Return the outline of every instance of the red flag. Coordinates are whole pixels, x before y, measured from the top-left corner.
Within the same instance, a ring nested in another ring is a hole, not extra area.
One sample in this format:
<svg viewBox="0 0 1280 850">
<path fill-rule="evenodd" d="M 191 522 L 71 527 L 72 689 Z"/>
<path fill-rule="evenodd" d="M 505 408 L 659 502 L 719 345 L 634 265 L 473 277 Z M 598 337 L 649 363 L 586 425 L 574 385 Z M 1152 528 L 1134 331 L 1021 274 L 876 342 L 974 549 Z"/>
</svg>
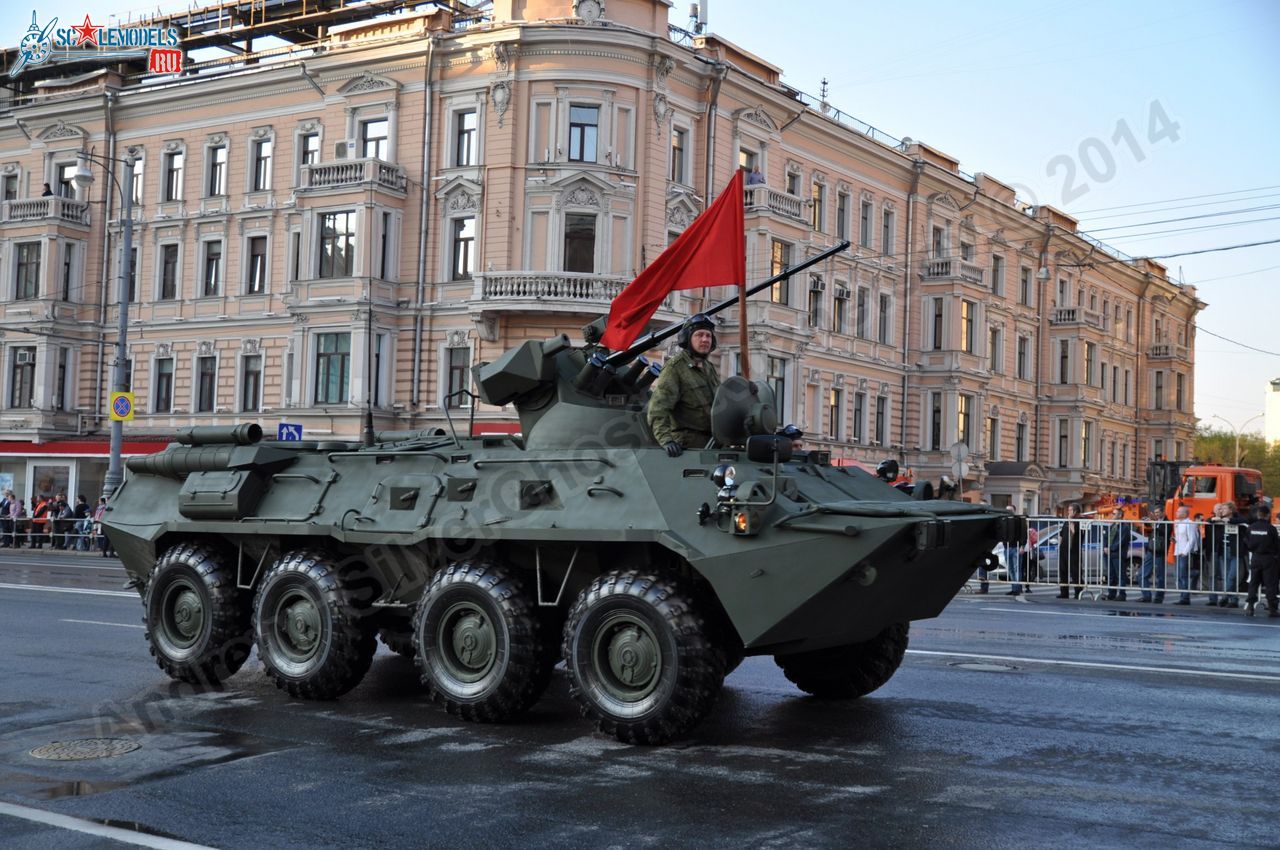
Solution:
<svg viewBox="0 0 1280 850">
<path fill-rule="evenodd" d="M 614 351 L 622 350 L 634 342 L 665 297 L 674 290 L 745 283 L 745 248 L 743 172 L 739 170 L 721 195 L 651 264 L 613 299 L 602 344 Z"/>
</svg>

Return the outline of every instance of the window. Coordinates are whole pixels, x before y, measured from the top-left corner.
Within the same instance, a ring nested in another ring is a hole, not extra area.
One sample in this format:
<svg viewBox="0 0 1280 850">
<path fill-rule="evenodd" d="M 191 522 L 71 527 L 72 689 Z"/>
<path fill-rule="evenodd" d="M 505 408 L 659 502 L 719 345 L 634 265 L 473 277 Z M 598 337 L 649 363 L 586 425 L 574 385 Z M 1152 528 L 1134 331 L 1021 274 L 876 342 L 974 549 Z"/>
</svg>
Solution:
<svg viewBox="0 0 1280 850">
<path fill-rule="evenodd" d="M 261 404 L 262 374 L 262 355 L 247 355 L 242 358 L 241 405 L 242 412 L 260 412 Z"/>
<path fill-rule="evenodd" d="M 1003 371 L 1002 330 L 994 327 L 990 328 L 989 347 L 990 371 L 996 374 L 1001 374 Z"/>
<path fill-rule="evenodd" d="M 975 346 L 976 303 L 968 300 L 961 300 L 961 351 L 968 353 L 976 353 Z"/>
<path fill-rule="evenodd" d="M 1185 411 L 1185 375 L 1181 373 L 1175 373 L 1175 409 L 1181 411 Z"/>
<path fill-rule="evenodd" d="M 1089 421 L 1082 422 L 1081 437 L 1081 466 L 1086 469 L 1091 468 L 1091 452 L 1093 423 Z"/>
<path fill-rule="evenodd" d="M 875 445 L 886 445 L 886 438 L 887 420 L 889 399 L 885 396 L 877 396 L 875 404 L 873 438 Z"/>
<path fill-rule="evenodd" d="M 25 242 L 15 244 L 15 300 L 38 299 L 40 292 L 40 286 L 42 251 L 42 244 L 38 242 Z"/>
<path fill-rule="evenodd" d="M 849 301 L 848 290 L 839 287 L 835 293 L 833 315 L 832 330 L 837 333 L 843 334 L 847 333 L 848 327 L 848 307 Z"/>
<path fill-rule="evenodd" d="M 477 149 L 478 117 L 475 109 L 456 113 L 456 125 L 454 151 L 454 165 L 460 167 L 477 165 Z"/>
<path fill-rule="evenodd" d="M 19 178 L 18 174 L 9 174 L 3 176 L 2 184 L 0 184 L 0 200 L 6 201 L 18 199 Z"/>
<path fill-rule="evenodd" d="M 848 193 L 844 192 L 837 193 L 837 238 L 841 240 L 847 240 L 849 237 L 849 205 L 850 197 Z"/>
<path fill-rule="evenodd" d="M 273 151 L 273 140 L 268 138 L 254 141 L 252 145 L 252 169 L 251 191 L 265 191 L 271 189 L 271 163 Z"/>
<path fill-rule="evenodd" d="M 59 296 L 62 301 L 70 301 L 75 269 L 75 244 L 68 242 L 63 244 L 61 278 L 59 292 Z"/>
<path fill-rule="evenodd" d="M 318 164 L 320 160 L 320 134 L 316 132 L 301 133 L 298 138 L 299 160 L 299 165 L 311 165 Z"/>
<path fill-rule="evenodd" d="M 1068 340 L 1060 340 L 1059 369 L 1059 384 L 1066 384 L 1070 382 L 1070 361 L 1069 354 L 1070 352 Z"/>
<path fill-rule="evenodd" d="M 958 440 L 968 446 L 973 447 L 972 416 L 974 401 L 973 395 L 960 394 L 957 398 L 957 426 Z"/>
<path fill-rule="evenodd" d="M 932 257 L 936 259 L 941 259 L 945 258 L 947 247 L 947 240 L 946 231 L 942 226 L 932 226 L 931 237 L 931 247 Z"/>
<path fill-rule="evenodd" d="M 1163 370 L 1157 370 L 1154 374 L 1154 401 L 1153 405 L 1156 410 L 1164 410 L 1164 374 Z"/>
<path fill-rule="evenodd" d="M 738 155 L 738 164 L 740 168 L 744 169 L 749 173 L 757 170 L 759 162 L 758 156 L 756 152 L 744 149 L 740 149 Z M 748 174 L 748 179 L 750 178 L 750 174 Z"/>
<path fill-rule="evenodd" d="M 871 200 L 863 200 L 860 205 L 860 221 L 859 242 L 860 246 L 870 248 L 872 245 L 872 230 L 873 206 Z"/>
<path fill-rule="evenodd" d="M 811 186 L 811 226 L 814 231 L 820 232 L 825 231 L 825 201 L 826 189 L 824 185 L 815 181 Z"/>
<path fill-rule="evenodd" d="M 1117 402 L 1119 399 L 1119 366 L 1112 366 L 1112 374 L 1111 397 L 1112 402 Z"/>
<path fill-rule="evenodd" d="M 786 176 L 786 180 L 785 189 L 787 194 L 794 196 L 798 196 L 798 188 L 800 175 L 798 170 L 788 169 Z"/>
<path fill-rule="evenodd" d="M 170 358 L 158 358 L 155 363 L 155 380 L 152 401 L 154 413 L 172 413 L 174 380 L 174 359 Z"/>
<path fill-rule="evenodd" d="M 1164 460 L 1164 453 L 1163 440 L 1157 439 L 1153 441 L 1153 458 L 1157 460 Z"/>
<path fill-rule="evenodd" d="M 930 396 L 930 434 L 929 451 L 942 451 L 942 393 L 932 392 Z"/>
<path fill-rule="evenodd" d="M 1029 338 L 1024 336 L 1018 336 L 1016 344 L 1016 374 L 1018 378 L 1024 380 L 1029 379 Z"/>
<path fill-rule="evenodd" d="M 391 279 L 393 273 L 397 268 L 395 264 L 392 250 L 393 240 L 393 217 L 391 212 L 383 211 L 381 217 L 379 261 L 378 266 L 381 278 L 385 280 Z"/>
<path fill-rule="evenodd" d="M 172 243 L 160 245 L 160 277 L 159 300 L 173 300 L 177 298 L 178 292 L 178 279 L 179 245 Z"/>
<path fill-rule="evenodd" d="M 226 194 L 226 182 L 228 159 L 228 153 L 226 145 L 212 145 L 207 150 L 207 162 L 206 169 L 207 173 L 206 196 L 222 196 Z"/>
<path fill-rule="evenodd" d="M 1062 308 L 1070 306 L 1068 303 L 1068 294 L 1067 281 L 1060 278 L 1058 282 L 1058 293 L 1056 306 Z"/>
<path fill-rule="evenodd" d="M 776 276 L 791 266 L 791 244 L 774 239 L 771 245 L 771 276 Z M 786 278 L 775 282 L 771 288 L 771 302 L 785 305 L 789 303 L 789 291 L 790 279 Z"/>
<path fill-rule="evenodd" d="M 1004 274 L 1005 262 L 1003 256 L 992 255 L 991 282 L 991 288 L 992 294 L 998 297 L 1002 297 L 1004 293 Z"/>
<path fill-rule="evenodd" d="M 265 292 L 268 265 L 267 250 L 267 237 L 262 235 L 248 237 L 248 271 L 246 283 L 246 294 L 261 294 Z"/>
<path fill-rule="evenodd" d="M 671 157 L 669 178 L 671 182 L 682 184 L 686 183 L 686 169 L 687 131 L 682 128 L 673 128 L 671 135 Z"/>
<path fill-rule="evenodd" d="M 1105 394 L 1107 383 L 1108 368 L 1106 363 L 1104 361 L 1101 365 L 1099 370 L 1100 386 L 1104 400 L 1105 400 Z"/>
<path fill-rule="evenodd" d="M 855 335 L 861 338 L 867 338 L 869 334 L 869 297 L 870 293 L 867 287 L 858 287 L 856 296 L 855 315 Z"/>
<path fill-rule="evenodd" d="M 476 226 L 474 217 L 455 218 L 452 222 L 451 271 L 451 280 L 471 280 L 474 272 L 474 257 Z"/>
<path fill-rule="evenodd" d="M 960 256 L 963 261 L 973 261 L 975 254 L 974 246 L 971 242 L 961 241 L 960 246 Z"/>
<path fill-rule="evenodd" d="M 808 295 L 808 323 L 810 327 L 821 327 L 821 314 L 822 290 L 811 285 Z M 815 275 L 811 277 L 821 280 L 820 276 Z"/>
<path fill-rule="evenodd" d="M 891 296 L 887 293 L 881 293 L 879 296 L 879 316 L 878 341 L 882 344 L 889 344 L 891 341 L 891 321 L 892 305 Z"/>
<path fill-rule="evenodd" d="M 591 273 L 595 271 L 596 225 L 598 219 L 594 214 L 569 213 L 565 215 L 564 262 L 564 271 Z"/>
<path fill-rule="evenodd" d="M 1057 431 L 1058 455 L 1057 459 L 1059 468 L 1066 468 L 1069 464 L 1069 420 L 1063 418 L 1057 419 Z"/>
<path fill-rule="evenodd" d="M 76 194 L 73 178 L 77 167 L 73 162 L 56 165 L 55 174 L 55 184 L 53 188 L 56 195 L 66 198 L 74 198 Z"/>
<path fill-rule="evenodd" d="M 359 127 L 360 154 L 361 158 L 369 158 L 389 161 L 389 120 L 384 118 L 361 121 Z"/>
<path fill-rule="evenodd" d="M 944 330 L 943 319 L 943 298 L 932 298 L 932 315 L 930 347 L 934 350 L 941 350 L 943 346 L 943 334 Z"/>
<path fill-rule="evenodd" d="M 1027 424 L 1021 422 L 1016 424 L 1015 431 L 1015 461 L 1024 462 L 1027 460 Z"/>
<path fill-rule="evenodd" d="M 301 232 L 297 230 L 293 230 L 289 234 L 290 251 L 289 256 L 290 268 L 288 273 L 290 281 L 296 281 L 300 279 L 301 267 Z"/>
<path fill-rule="evenodd" d="M 68 408 L 67 400 L 70 356 L 70 349 L 58 346 L 55 381 L 51 401 L 52 406 L 55 411 L 62 411 Z"/>
<path fill-rule="evenodd" d="M 842 418 L 843 390 L 836 388 L 831 388 L 829 392 L 828 407 L 828 420 L 830 437 L 837 441 L 842 439 Z"/>
<path fill-rule="evenodd" d="M 1093 386 L 1094 382 L 1096 353 L 1096 344 L 1092 342 L 1085 342 L 1085 365 L 1086 369 L 1084 379 L 1084 383 L 1088 386 Z"/>
<path fill-rule="evenodd" d="M 163 160 L 163 181 L 162 200 L 166 202 L 181 200 L 183 187 L 183 175 L 185 155 L 183 151 L 167 152 Z"/>
<path fill-rule="evenodd" d="M 852 427 L 852 441 L 860 444 L 865 442 L 866 393 L 861 392 L 854 393 L 854 405 Z"/>
<path fill-rule="evenodd" d="M 322 333 L 317 335 L 315 401 L 317 405 L 346 403 L 348 399 L 348 387 L 350 360 L 350 333 Z"/>
<path fill-rule="evenodd" d="M 223 277 L 222 264 L 223 244 L 221 240 L 203 242 L 204 260 L 203 266 L 204 270 L 202 290 L 202 295 L 208 297 L 221 294 Z"/>
<path fill-rule="evenodd" d="M 597 162 L 598 127 L 599 123 L 599 107 L 591 106 L 571 105 L 569 121 L 569 161 Z"/>
<path fill-rule="evenodd" d="M 1114 478 L 1116 471 L 1116 442 L 1113 440 L 1108 443 L 1108 474 Z"/>
<path fill-rule="evenodd" d="M 1130 402 L 1130 386 L 1131 374 L 1130 370 L 1126 369 L 1124 375 L 1124 404 L 1128 405 Z"/>
<path fill-rule="evenodd" d="M 881 252 L 886 255 L 890 255 L 894 252 L 895 213 L 891 210 L 886 209 L 882 213 L 882 241 Z"/>
<path fill-rule="evenodd" d="M 354 272 L 355 242 L 355 214 L 349 210 L 340 212 L 322 213 L 319 217 L 319 253 L 318 278 L 350 277 Z"/>
<path fill-rule="evenodd" d="M 144 161 L 140 155 L 134 160 L 132 175 L 132 203 L 135 205 L 142 205 L 144 198 Z"/>
<path fill-rule="evenodd" d="M 766 381 L 773 391 L 775 398 L 775 409 L 779 417 L 785 420 L 787 411 L 786 400 L 786 370 L 787 362 L 784 358 L 769 356 L 767 363 L 767 374 Z"/>
<path fill-rule="evenodd" d="M 34 408 L 34 386 L 36 351 L 35 347 L 11 347 L 10 399 L 9 408 Z"/>
<path fill-rule="evenodd" d="M 1032 281 L 1032 273 L 1030 268 L 1024 267 L 1020 267 L 1020 286 L 1019 303 L 1023 305 L 1031 305 Z"/>
<path fill-rule="evenodd" d="M 1126 342 L 1131 341 L 1131 334 L 1133 319 L 1133 315 L 1132 308 L 1127 308 L 1125 314 L 1125 338 Z"/>
<path fill-rule="evenodd" d="M 470 406 L 470 398 L 460 391 L 468 389 L 469 382 L 470 350 L 465 347 L 454 347 L 447 350 L 447 365 L 448 363 L 446 406 L 452 408 L 462 408 Z"/>
<path fill-rule="evenodd" d="M 999 461 L 999 419 L 993 416 L 989 416 L 986 421 L 985 443 L 987 448 L 989 462 L 995 462 Z"/>
<path fill-rule="evenodd" d="M 214 412 L 216 397 L 216 356 L 199 356 L 196 365 L 197 379 L 195 412 Z"/>
</svg>

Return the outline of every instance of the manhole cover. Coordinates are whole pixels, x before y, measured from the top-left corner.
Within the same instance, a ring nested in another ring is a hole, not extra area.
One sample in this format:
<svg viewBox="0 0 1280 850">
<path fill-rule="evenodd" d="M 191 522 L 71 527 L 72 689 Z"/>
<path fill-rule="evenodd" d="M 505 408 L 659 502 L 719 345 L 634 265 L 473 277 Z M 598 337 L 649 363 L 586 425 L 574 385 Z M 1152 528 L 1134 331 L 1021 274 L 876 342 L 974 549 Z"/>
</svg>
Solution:
<svg viewBox="0 0 1280 850">
<path fill-rule="evenodd" d="M 118 738 L 89 738 L 59 742 L 55 742 L 33 749 L 29 754 L 33 757 L 46 760 L 84 760 L 114 757 L 128 753 L 140 748 L 141 744 L 133 740 Z"/>
<path fill-rule="evenodd" d="M 959 668 L 972 671 L 991 672 L 1006 672 L 1015 671 L 1017 668 L 1011 665 L 988 662 L 957 662 L 950 665 Z"/>
</svg>

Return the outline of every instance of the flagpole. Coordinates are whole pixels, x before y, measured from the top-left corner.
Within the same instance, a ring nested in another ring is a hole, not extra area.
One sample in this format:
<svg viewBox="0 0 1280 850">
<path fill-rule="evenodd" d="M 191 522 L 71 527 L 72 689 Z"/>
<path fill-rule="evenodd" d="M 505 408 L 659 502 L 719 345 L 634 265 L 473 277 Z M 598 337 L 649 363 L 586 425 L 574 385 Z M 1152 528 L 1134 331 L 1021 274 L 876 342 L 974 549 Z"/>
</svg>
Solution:
<svg viewBox="0 0 1280 850">
<path fill-rule="evenodd" d="M 747 300 L 746 282 L 744 280 L 739 283 L 739 331 L 740 371 L 743 378 L 750 379 L 750 365 L 748 353 Z"/>
</svg>

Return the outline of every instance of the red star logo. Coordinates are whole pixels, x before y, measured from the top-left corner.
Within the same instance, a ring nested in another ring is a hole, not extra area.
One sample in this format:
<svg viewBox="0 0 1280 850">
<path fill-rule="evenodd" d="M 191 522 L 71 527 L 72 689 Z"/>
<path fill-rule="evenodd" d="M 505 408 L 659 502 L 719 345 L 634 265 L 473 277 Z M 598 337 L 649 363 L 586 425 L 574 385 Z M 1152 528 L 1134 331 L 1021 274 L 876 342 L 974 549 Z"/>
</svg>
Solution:
<svg viewBox="0 0 1280 850">
<path fill-rule="evenodd" d="M 90 16 L 86 14 L 83 24 L 71 28 L 77 35 L 76 47 L 86 43 L 89 43 L 99 47 L 97 39 L 102 27 L 91 24 Z"/>
</svg>

